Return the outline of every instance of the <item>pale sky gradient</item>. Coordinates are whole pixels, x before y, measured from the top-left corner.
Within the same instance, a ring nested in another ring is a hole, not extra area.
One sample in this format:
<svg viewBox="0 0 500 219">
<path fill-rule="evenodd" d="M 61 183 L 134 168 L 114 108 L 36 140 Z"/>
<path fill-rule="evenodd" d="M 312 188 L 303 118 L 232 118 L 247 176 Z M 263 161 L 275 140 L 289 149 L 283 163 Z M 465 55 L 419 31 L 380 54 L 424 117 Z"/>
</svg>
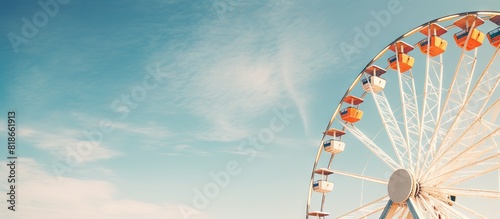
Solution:
<svg viewBox="0 0 500 219">
<path fill-rule="evenodd" d="M 57 219 L 76 218 L 116 219 L 153 218 L 209 219 L 304 218 L 309 179 L 318 144 L 334 108 L 354 78 L 377 53 L 397 37 L 416 26 L 435 18 L 459 12 L 482 10 L 500 10 L 500 2 L 493 0 L 476 2 L 468 0 L 421 1 L 393 0 L 401 13 L 393 14 L 379 34 L 370 38 L 362 52 L 346 57 L 339 46 L 343 43 L 353 44 L 357 28 L 364 28 L 367 22 L 374 19 L 372 12 L 387 10 L 389 1 L 258 1 L 236 0 L 185 1 L 175 0 L 129 1 L 103 1 L 62 0 L 49 7 L 50 13 L 43 22 L 44 7 L 33 1 L 4 1 L 0 11 L 0 140 L 4 146 L 7 111 L 16 110 L 18 119 L 18 209 L 14 214 L 7 210 L 5 201 L 0 205 L 0 219 L 51 218 Z M 352 168 L 351 172 L 378 171 L 374 156 L 354 165 L 356 157 L 349 158 L 341 167 Z M 345 199 L 359 204 L 361 183 L 342 190 Z M 5 199 L 7 167 L 1 164 L 0 199 Z M 23 18 L 32 23 L 34 16 L 39 25 L 34 33 L 27 30 Z M 204 201 L 197 192 L 208 190 Z M 228 181 L 218 182 L 213 175 L 221 177 Z M 6 157 L 6 150 L 2 149 L 1 160 Z M 391 174 L 380 171 L 381 178 Z M 15 34 L 18 45 L 11 43 Z"/>
</svg>

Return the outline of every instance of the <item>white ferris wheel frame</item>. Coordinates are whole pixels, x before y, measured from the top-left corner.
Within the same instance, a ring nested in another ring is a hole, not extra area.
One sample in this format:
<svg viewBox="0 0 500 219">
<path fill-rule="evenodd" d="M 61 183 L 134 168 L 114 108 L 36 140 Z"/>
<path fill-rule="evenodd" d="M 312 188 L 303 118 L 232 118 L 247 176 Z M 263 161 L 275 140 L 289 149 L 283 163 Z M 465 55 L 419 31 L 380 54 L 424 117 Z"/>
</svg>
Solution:
<svg viewBox="0 0 500 219">
<path fill-rule="evenodd" d="M 323 173 L 328 181 L 328 175 L 333 173 L 371 182 L 388 185 L 391 181 L 330 169 L 335 154 L 331 154 L 327 167 L 318 169 L 318 165 L 323 151 L 323 143 L 334 122 L 338 120 L 343 130 L 356 138 L 391 169 L 395 171 L 406 168 L 425 183 L 409 190 L 413 194 L 402 203 L 395 203 L 388 195 L 372 201 L 339 217 L 363 218 L 380 213 L 380 218 L 391 218 L 398 213 L 401 218 L 405 215 L 409 218 L 442 218 L 438 213 L 422 212 L 422 209 L 434 209 L 441 214 L 463 218 L 467 217 L 433 194 L 443 193 L 500 199 L 500 191 L 454 188 L 453 186 L 468 180 L 500 169 L 500 162 L 490 162 L 500 157 L 500 151 L 496 151 L 492 156 L 483 157 L 496 147 L 483 144 L 499 134 L 499 124 L 490 124 L 480 118 L 487 116 L 497 117 L 500 110 L 500 102 L 498 98 L 493 104 L 488 102 L 494 93 L 494 90 L 500 81 L 499 72 L 489 70 L 495 59 L 500 63 L 500 44 L 496 49 L 491 59 L 473 85 L 472 81 L 477 59 L 477 48 L 468 51 L 463 47 L 448 90 L 443 87 L 443 66 L 442 55 L 431 57 L 427 51 L 426 57 L 423 101 L 419 105 L 411 69 L 402 75 L 398 59 L 397 74 L 403 120 L 403 127 L 397 120 L 384 91 L 374 92 L 370 84 L 370 92 L 364 91 L 361 98 L 370 93 L 372 97 L 397 159 L 391 157 L 353 124 L 338 119 L 339 113 L 345 99 L 362 79 L 368 77 L 365 71 L 390 50 L 390 47 L 425 28 L 429 28 L 427 36 L 429 47 L 431 34 L 430 25 L 466 16 L 487 17 L 500 16 L 500 11 L 472 11 L 445 16 L 425 23 L 404 34 L 389 44 L 370 61 L 354 80 L 336 107 L 323 135 L 314 163 L 310 181 L 306 210 L 306 219 L 311 217 L 324 218 L 330 214 L 324 211 L 327 193 L 321 194 L 321 203 L 319 211 L 311 211 L 311 202 L 313 191 L 313 184 L 318 173 Z M 479 164 L 486 164 L 483 170 L 462 175 L 453 181 L 444 183 L 454 172 Z M 479 217 L 484 216 L 458 203 L 452 203 L 463 211 Z M 467 135 L 471 130 L 485 130 L 485 134 L 472 139 Z M 469 108 L 471 101 L 480 99 L 484 103 L 473 110 Z M 405 48 L 395 46 L 396 54 Z M 473 28 L 477 26 L 475 20 L 469 25 Z M 420 189 L 426 193 L 416 194 L 415 191 Z M 468 33 L 465 45 L 469 40 L 471 33 Z M 450 24 L 446 29 L 454 28 Z"/>
</svg>

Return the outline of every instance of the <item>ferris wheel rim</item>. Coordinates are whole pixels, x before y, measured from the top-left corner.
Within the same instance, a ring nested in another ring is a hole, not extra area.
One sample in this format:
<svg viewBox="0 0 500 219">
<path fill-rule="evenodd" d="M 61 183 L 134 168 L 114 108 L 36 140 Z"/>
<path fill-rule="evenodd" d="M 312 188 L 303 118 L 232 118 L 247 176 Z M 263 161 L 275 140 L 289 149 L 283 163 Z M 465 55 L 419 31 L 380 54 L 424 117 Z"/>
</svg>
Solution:
<svg viewBox="0 0 500 219">
<path fill-rule="evenodd" d="M 317 167 L 320 157 L 323 151 L 323 142 L 327 136 L 326 132 L 330 129 L 333 123 L 338 115 L 343 104 L 343 100 L 352 92 L 355 86 L 359 83 L 362 78 L 364 74 L 364 70 L 375 63 L 378 60 L 388 51 L 390 46 L 412 35 L 420 30 L 424 27 L 433 23 L 437 23 L 449 20 L 454 18 L 459 17 L 470 15 L 485 16 L 495 16 L 500 15 L 500 11 L 467 11 L 469 12 L 464 12 L 452 14 L 440 17 L 429 21 L 417 26 L 414 28 L 398 37 L 377 53 L 372 60 L 369 61 L 366 65 L 356 77 L 348 88 L 335 108 L 331 118 L 323 134 L 313 167 L 313 170 L 311 176 L 306 211 L 306 218 L 309 218 L 309 214 L 312 191 L 312 186 L 314 181 L 315 171 Z M 331 162 L 333 155 L 332 155 L 329 163 L 328 168 L 330 168 Z M 323 201 L 325 197 L 325 192 L 323 195 Z M 498 53 L 498 46 L 495 54 Z M 323 203 L 322 204 L 321 211 L 323 210 Z"/>
</svg>

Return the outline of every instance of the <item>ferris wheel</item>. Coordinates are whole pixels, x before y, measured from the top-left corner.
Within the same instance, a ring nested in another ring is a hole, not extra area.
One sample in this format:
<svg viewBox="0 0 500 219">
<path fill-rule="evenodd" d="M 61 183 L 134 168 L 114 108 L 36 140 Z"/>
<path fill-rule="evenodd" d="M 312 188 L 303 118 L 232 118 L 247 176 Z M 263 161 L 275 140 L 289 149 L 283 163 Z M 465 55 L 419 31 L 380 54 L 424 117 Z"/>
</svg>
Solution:
<svg viewBox="0 0 500 219">
<path fill-rule="evenodd" d="M 500 121 L 498 117 L 500 110 L 500 90 L 496 89 L 500 81 L 500 12 L 488 11 L 474 11 L 446 16 L 422 24 L 393 41 L 371 60 L 355 78 L 336 107 L 324 133 L 315 159 L 310 181 L 305 218 L 489 218 L 500 217 Z"/>
</svg>

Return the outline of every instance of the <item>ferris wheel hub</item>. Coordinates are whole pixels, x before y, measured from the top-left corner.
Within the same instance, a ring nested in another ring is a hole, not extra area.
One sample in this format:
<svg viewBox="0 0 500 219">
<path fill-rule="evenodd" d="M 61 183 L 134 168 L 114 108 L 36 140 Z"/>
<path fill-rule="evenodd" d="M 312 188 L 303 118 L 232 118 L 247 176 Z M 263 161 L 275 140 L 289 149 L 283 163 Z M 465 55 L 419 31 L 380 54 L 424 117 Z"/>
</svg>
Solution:
<svg viewBox="0 0 500 219">
<path fill-rule="evenodd" d="M 391 200 L 396 203 L 405 203 L 410 197 L 410 196 L 415 194 L 418 186 L 417 182 L 410 171 L 405 169 L 397 169 L 391 176 L 388 183 L 388 194 Z"/>
</svg>

